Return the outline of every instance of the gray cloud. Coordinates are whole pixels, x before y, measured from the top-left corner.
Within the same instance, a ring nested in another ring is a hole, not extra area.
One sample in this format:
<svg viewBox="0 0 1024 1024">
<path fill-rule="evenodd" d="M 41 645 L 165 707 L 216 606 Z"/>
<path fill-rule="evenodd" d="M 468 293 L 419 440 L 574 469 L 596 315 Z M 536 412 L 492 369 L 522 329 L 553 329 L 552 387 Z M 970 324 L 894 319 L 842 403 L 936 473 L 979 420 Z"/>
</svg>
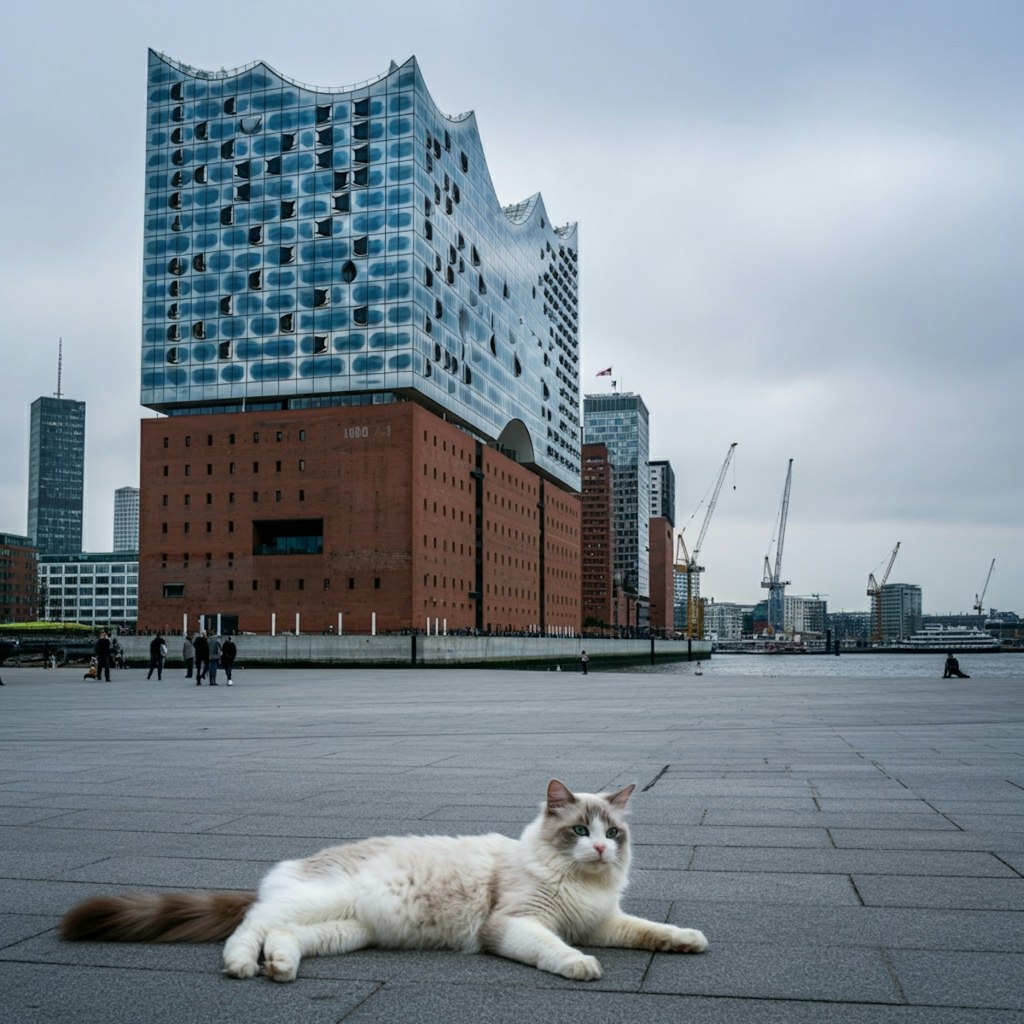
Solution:
<svg viewBox="0 0 1024 1024">
<path fill-rule="evenodd" d="M 1022 312 L 1018 280 L 1024 212 L 1020 182 L 1024 82 L 1018 52 L 1024 12 L 1016 3 L 913 0 L 894 5 L 835 2 L 612 3 L 395 5 L 385 31 L 371 9 L 327 12 L 316 34 L 269 2 L 206 4 L 183 0 L 172 22 L 158 9 L 62 3 L 14 12 L 0 46 L 0 85 L 4 92 L 2 309 L 7 395 L 0 411 L 7 470 L 0 478 L 0 531 L 24 531 L 28 405 L 55 388 L 57 336 L 65 336 L 65 392 L 88 402 L 86 543 L 94 550 L 109 546 L 113 490 L 138 477 L 138 375 L 145 51 L 150 44 L 194 65 L 216 68 L 265 59 L 286 75 L 330 87 L 364 79 L 415 53 L 438 103 L 452 112 L 475 108 L 499 199 L 508 203 L 540 189 L 553 219 L 580 221 L 585 391 L 606 388 L 592 374 L 612 364 L 620 386 L 641 392 L 652 412 L 652 455 L 671 459 L 679 480 L 678 521 L 685 522 L 714 477 L 730 441 L 737 440 L 736 490 L 726 487 L 705 545 L 705 591 L 722 600 L 755 600 L 788 459 L 796 459 L 784 571 L 795 593 L 827 592 L 834 607 L 867 608 L 866 575 L 903 541 L 893 578 L 923 584 L 926 611 L 967 610 L 996 556 L 989 603 L 1024 610 L 1024 478 L 1019 469 Z"/>
</svg>

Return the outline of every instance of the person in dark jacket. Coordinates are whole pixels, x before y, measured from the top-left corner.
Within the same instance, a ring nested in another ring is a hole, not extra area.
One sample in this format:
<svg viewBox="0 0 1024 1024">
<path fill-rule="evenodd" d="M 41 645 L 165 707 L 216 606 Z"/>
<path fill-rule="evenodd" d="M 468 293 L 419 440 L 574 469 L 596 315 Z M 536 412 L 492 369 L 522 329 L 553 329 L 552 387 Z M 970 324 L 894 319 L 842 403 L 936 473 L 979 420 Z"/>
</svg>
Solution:
<svg viewBox="0 0 1024 1024">
<path fill-rule="evenodd" d="M 163 636 L 158 633 L 150 643 L 150 658 L 149 671 L 147 675 L 147 679 L 151 678 L 154 671 L 157 672 L 158 680 L 162 679 L 162 672 L 167 652 L 166 644 Z"/>
<path fill-rule="evenodd" d="M 237 656 L 237 647 L 232 639 L 229 635 L 224 641 L 221 649 L 220 664 L 225 673 L 228 687 L 233 685 L 232 676 L 232 670 L 235 659 Z"/>
<path fill-rule="evenodd" d="M 108 633 L 104 630 L 100 634 L 94 649 L 96 661 L 96 679 L 105 678 L 105 681 L 110 681 L 111 657 L 112 659 L 111 644 Z"/>
<path fill-rule="evenodd" d="M 204 631 L 200 631 L 194 639 L 193 644 L 195 651 L 196 675 L 196 685 L 201 685 L 204 675 L 209 671 L 209 659 L 210 655 L 209 642 Z"/>
</svg>

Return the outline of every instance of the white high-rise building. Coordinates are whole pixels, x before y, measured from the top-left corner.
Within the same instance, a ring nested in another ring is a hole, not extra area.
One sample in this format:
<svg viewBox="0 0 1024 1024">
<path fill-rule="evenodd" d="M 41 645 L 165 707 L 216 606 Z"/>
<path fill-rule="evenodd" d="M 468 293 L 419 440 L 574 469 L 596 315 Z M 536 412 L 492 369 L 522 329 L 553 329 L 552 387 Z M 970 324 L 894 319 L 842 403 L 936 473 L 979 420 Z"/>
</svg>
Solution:
<svg viewBox="0 0 1024 1024">
<path fill-rule="evenodd" d="M 126 486 L 115 490 L 114 502 L 113 552 L 139 552 L 139 487 Z"/>
</svg>

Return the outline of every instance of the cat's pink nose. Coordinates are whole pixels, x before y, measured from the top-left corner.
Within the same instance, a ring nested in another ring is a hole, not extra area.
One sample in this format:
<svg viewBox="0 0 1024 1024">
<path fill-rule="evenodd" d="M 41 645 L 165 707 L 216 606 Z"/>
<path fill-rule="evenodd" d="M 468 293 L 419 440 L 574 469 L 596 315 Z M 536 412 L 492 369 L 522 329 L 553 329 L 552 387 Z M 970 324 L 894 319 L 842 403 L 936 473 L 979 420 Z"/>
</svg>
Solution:
<svg viewBox="0 0 1024 1024">
<path fill-rule="evenodd" d="M 607 848 L 607 844 L 595 843 L 593 848 L 598 852 L 599 856 L 603 856 L 604 853 Z"/>
</svg>

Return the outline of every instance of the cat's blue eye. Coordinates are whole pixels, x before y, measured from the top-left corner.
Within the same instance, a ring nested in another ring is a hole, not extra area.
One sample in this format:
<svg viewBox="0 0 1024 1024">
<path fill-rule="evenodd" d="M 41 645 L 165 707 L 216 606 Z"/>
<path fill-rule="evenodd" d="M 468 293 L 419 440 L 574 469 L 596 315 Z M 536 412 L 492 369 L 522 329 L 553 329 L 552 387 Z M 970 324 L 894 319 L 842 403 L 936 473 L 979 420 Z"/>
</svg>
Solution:
<svg viewBox="0 0 1024 1024">
<path fill-rule="evenodd" d="M 619 834 L 619 829 L 615 827 L 609 827 L 606 832 L 606 837 L 610 839 L 616 838 Z"/>
<path fill-rule="evenodd" d="M 589 831 L 587 827 L 582 825 L 577 825 L 573 827 L 574 833 L 579 836 L 589 836 Z"/>
</svg>

